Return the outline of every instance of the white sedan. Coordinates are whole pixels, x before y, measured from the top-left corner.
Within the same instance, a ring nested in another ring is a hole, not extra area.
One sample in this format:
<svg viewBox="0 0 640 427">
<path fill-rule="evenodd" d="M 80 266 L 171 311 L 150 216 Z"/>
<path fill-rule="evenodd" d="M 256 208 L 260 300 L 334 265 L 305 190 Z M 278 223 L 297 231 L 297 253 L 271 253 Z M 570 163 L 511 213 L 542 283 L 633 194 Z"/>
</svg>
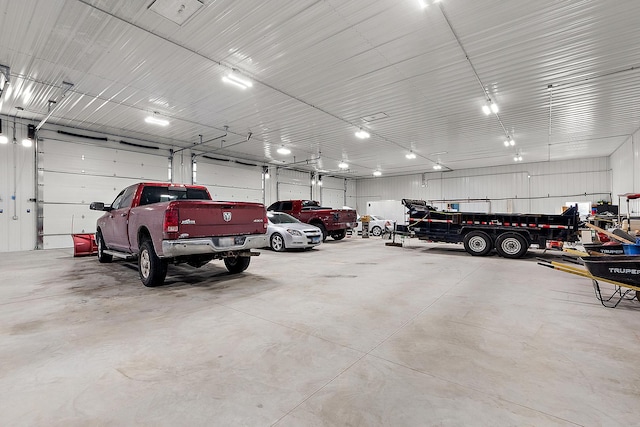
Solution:
<svg viewBox="0 0 640 427">
<path fill-rule="evenodd" d="M 318 227 L 301 222 L 297 219 L 285 213 L 281 212 L 267 211 L 268 225 L 267 234 L 270 247 L 275 251 L 280 252 L 285 250 L 298 248 L 303 249 L 310 249 L 322 243 L 322 231 Z"/>
<path fill-rule="evenodd" d="M 370 219 L 369 226 L 369 234 L 376 236 L 380 236 L 385 229 L 392 231 L 393 229 L 393 225 L 395 221 L 383 218 L 383 217 L 373 215 L 369 215 Z M 361 216 L 358 220 L 358 224 L 355 229 L 357 233 L 362 233 L 362 221 Z"/>
</svg>

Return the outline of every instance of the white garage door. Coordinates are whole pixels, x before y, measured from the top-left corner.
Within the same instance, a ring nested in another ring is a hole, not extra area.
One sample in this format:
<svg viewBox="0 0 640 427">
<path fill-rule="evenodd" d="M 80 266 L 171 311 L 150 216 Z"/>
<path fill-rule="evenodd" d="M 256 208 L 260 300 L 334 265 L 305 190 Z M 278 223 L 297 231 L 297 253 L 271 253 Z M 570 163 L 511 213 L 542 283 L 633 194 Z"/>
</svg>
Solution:
<svg viewBox="0 0 640 427">
<path fill-rule="evenodd" d="M 311 191 L 311 179 L 309 173 L 284 169 L 279 169 L 277 175 L 277 196 L 278 200 L 307 200 L 312 198 Z"/>
<path fill-rule="evenodd" d="M 324 206 L 336 208 L 342 208 L 345 204 L 345 184 L 343 179 L 328 177 L 323 177 L 323 185 L 321 189 L 321 198 L 322 196 L 321 204 Z"/>
<path fill-rule="evenodd" d="M 56 133 L 49 131 L 41 133 L 39 160 L 40 173 L 39 184 L 42 191 L 40 198 L 42 202 L 42 244 L 45 249 L 52 248 L 73 247 L 73 241 L 70 235 L 74 233 L 94 233 L 97 219 L 102 212 L 88 210 L 91 201 L 100 201 L 110 204 L 120 190 L 131 184 L 142 181 L 168 181 L 168 157 L 160 154 L 150 154 L 123 149 L 117 142 L 104 141 L 105 147 L 64 140 Z"/>
<path fill-rule="evenodd" d="M 263 193 L 262 168 L 257 166 L 245 166 L 234 163 L 229 165 L 217 163 L 206 162 L 202 160 L 197 162 L 196 177 L 196 183 L 207 187 L 212 196 L 213 200 L 226 201 L 238 201 L 263 203 Z"/>
</svg>

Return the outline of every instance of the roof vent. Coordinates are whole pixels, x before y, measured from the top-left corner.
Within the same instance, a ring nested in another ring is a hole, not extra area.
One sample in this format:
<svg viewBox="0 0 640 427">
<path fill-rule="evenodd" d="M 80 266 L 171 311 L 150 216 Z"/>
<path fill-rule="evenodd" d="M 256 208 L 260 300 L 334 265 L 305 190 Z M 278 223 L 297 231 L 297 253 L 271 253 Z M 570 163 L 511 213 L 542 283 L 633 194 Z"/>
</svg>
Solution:
<svg viewBox="0 0 640 427">
<path fill-rule="evenodd" d="M 198 0 L 155 0 L 149 7 L 149 9 L 169 20 L 181 26 L 198 11 L 204 4 Z"/>
<path fill-rule="evenodd" d="M 386 113 L 382 112 L 377 113 L 372 115 L 362 117 L 362 121 L 363 120 L 366 122 L 371 122 L 376 120 L 383 119 L 389 117 Z"/>
</svg>

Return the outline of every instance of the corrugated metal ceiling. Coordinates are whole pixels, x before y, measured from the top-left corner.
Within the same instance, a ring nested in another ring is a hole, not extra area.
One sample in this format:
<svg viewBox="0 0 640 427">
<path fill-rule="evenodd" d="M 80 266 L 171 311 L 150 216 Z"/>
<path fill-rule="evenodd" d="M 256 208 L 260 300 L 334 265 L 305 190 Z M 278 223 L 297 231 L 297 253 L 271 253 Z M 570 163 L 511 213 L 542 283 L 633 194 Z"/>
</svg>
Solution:
<svg viewBox="0 0 640 427">
<path fill-rule="evenodd" d="M 0 2 L 0 64 L 11 68 L 11 84 L 0 100 L 0 113 L 39 121 L 48 114 L 49 100 L 60 101 L 48 122 L 153 142 L 165 148 L 183 148 L 220 136 L 228 125 L 228 137 L 196 147 L 203 152 L 266 164 L 292 165 L 350 177 L 370 176 L 377 168 L 387 175 L 430 171 L 436 161 L 451 169 L 491 166 L 511 163 L 517 150 L 526 162 L 607 156 L 640 126 L 640 2 L 633 0 L 509 0 L 444 0 L 423 10 L 417 0 L 275 0 L 267 1 L 209 0 L 181 26 L 148 9 L 154 0 L 24 0 Z M 221 81 L 233 67 L 252 80 L 255 86 L 244 91 Z M 464 52 L 466 52 L 489 96 L 501 107 L 498 115 L 485 116 L 480 109 L 487 99 Z M 144 118 L 155 111 L 172 123 L 163 129 L 144 122 Z M 367 140 L 358 140 L 353 134 L 361 126 L 373 135 Z M 363 117 L 384 112 L 388 117 L 366 123 Z M 514 147 L 504 148 L 505 131 L 517 141 Z M 275 152 L 283 144 L 293 151 L 286 157 Z M 341 172 L 336 165 L 345 159 L 351 167 Z M 74 84 L 62 99 L 63 82 Z M 418 157 L 412 161 L 404 157 L 411 149 Z"/>
</svg>

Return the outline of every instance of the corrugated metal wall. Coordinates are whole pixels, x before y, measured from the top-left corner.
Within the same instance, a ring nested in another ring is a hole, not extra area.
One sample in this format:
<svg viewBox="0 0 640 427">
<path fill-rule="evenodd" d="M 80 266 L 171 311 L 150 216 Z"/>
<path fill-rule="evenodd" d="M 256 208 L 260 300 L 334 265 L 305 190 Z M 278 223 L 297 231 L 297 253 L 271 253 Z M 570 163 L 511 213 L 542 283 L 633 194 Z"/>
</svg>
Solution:
<svg viewBox="0 0 640 427">
<path fill-rule="evenodd" d="M 35 199 L 35 146 L 25 148 L 21 143 L 22 139 L 27 136 L 27 124 L 32 123 L 19 119 L 15 119 L 15 132 L 16 144 L 13 143 L 14 127 L 14 117 L 0 116 L 3 134 L 8 137 L 9 143 L 0 145 L 0 252 L 27 250 L 33 249 L 36 245 L 36 228 L 37 214 L 33 200 Z"/>
<path fill-rule="evenodd" d="M 611 176 L 608 157 L 555 162 L 524 164 L 440 173 L 430 173 L 384 178 L 361 179 L 357 181 L 357 207 L 359 212 L 375 214 L 367 211 L 367 202 L 381 200 L 399 200 L 406 198 L 428 200 L 441 207 L 449 203 L 459 203 L 461 209 L 484 210 L 501 212 L 559 213 L 566 202 L 576 202 L 609 200 L 611 191 Z M 490 205 L 485 209 L 486 201 Z"/>
</svg>

